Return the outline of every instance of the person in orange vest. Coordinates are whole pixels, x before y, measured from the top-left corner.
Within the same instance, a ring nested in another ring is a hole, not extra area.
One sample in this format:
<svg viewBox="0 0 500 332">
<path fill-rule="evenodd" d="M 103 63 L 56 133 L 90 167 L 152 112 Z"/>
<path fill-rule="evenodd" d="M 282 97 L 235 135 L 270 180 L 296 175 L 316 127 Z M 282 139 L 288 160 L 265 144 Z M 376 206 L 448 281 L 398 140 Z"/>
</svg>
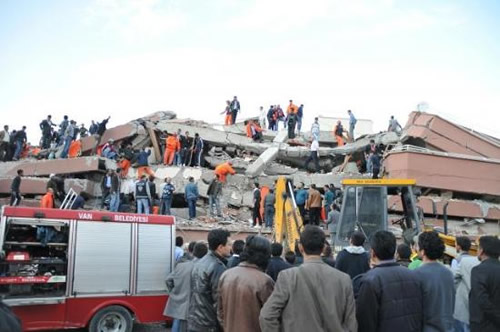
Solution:
<svg viewBox="0 0 500 332">
<path fill-rule="evenodd" d="M 176 152 L 180 150 L 180 143 L 176 133 L 171 134 L 166 140 L 166 147 L 164 157 L 164 162 L 163 160 L 164 165 L 172 165 L 174 158 Z"/>
<path fill-rule="evenodd" d="M 232 124 L 232 113 L 230 105 L 231 105 L 231 101 L 227 100 L 226 103 L 226 107 L 224 111 L 219 114 L 225 114 L 225 125 L 227 126 Z"/>
<path fill-rule="evenodd" d="M 345 144 L 343 134 L 345 131 L 340 120 L 338 120 L 336 125 L 334 128 L 334 135 L 336 138 L 337 142 L 337 146 L 342 146 Z"/>
<path fill-rule="evenodd" d="M 232 166 L 232 161 L 228 161 L 219 165 L 215 168 L 215 174 L 219 176 L 219 178 L 220 182 L 225 183 L 226 181 L 226 175 L 229 174 L 233 175 L 236 173 Z"/>
<path fill-rule="evenodd" d="M 247 137 L 251 138 L 255 141 L 262 139 L 262 128 L 256 123 L 252 120 L 248 120 L 246 127 L 246 133 Z"/>
<path fill-rule="evenodd" d="M 54 208 L 54 192 L 52 188 L 48 188 L 47 191 L 47 192 L 42 198 L 40 205 L 41 208 Z"/>
<path fill-rule="evenodd" d="M 292 114 L 297 114 L 298 110 L 298 108 L 294 103 L 293 105 L 293 100 L 288 101 L 290 102 L 288 107 L 287 108 L 287 115 L 291 114 L 294 113 Z"/>
</svg>

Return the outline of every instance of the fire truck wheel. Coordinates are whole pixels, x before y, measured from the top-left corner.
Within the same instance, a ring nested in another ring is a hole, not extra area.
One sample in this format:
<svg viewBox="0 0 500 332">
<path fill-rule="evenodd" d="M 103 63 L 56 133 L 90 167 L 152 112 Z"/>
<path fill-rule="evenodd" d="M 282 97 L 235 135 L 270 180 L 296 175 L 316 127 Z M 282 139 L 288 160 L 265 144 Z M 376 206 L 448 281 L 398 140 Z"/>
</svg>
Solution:
<svg viewBox="0 0 500 332">
<path fill-rule="evenodd" d="M 121 306 L 109 306 L 102 309 L 95 314 L 91 320 L 89 326 L 89 332 L 132 332 L 133 323 L 132 316 L 129 311 L 125 308 Z"/>
</svg>

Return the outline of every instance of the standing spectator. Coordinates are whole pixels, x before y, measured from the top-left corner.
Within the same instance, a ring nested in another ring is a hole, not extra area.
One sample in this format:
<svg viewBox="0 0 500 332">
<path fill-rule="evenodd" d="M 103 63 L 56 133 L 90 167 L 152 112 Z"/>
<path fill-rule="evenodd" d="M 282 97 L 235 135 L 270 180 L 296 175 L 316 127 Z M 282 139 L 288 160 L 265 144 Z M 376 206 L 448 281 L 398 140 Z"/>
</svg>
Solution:
<svg viewBox="0 0 500 332">
<path fill-rule="evenodd" d="M 366 240 L 365 236 L 362 232 L 356 231 L 352 233 L 350 240 L 350 245 L 338 253 L 335 267 L 339 270 L 346 273 L 353 279 L 357 276 L 366 272 L 370 269 L 370 259 L 369 255 L 366 251 L 363 246 Z M 391 255 L 394 256 L 394 253 Z"/>
<path fill-rule="evenodd" d="M 191 276 L 194 265 L 197 261 L 205 256 L 208 250 L 206 244 L 199 242 L 194 243 L 193 253 L 194 259 L 176 265 L 174 270 L 167 276 L 166 283 L 169 297 L 163 315 L 174 319 L 172 327 L 172 332 L 182 332 L 187 331 L 188 322 L 187 321 L 189 311 L 191 291 Z"/>
<path fill-rule="evenodd" d="M 295 113 L 290 113 L 287 118 L 288 132 L 288 139 L 294 139 L 295 137 L 295 127 L 297 122 L 296 115 Z"/>
<path fill-rule="evenodd" d="M 175 192 L 175 188 L 171 182 L 171 178 L 167 177 L 164 180 L 164 184 L 162 188 L 161 189 L 161 195 L 160 214 L 163 215 L 171 215 L 171 209 L 173 198 L 173 193 Z"/>
<path fill-rule="evenodd" d="M 51 141 L 52 137 L 52 126 L 56 125 L 52 123 L 51 119 L 51 115 L 48 115 L 46 119 L 41 122 L 39 126 L 42 132 L 41 147 L 43 149 L 48 149 L 50 146 Z"/>
<path fill-rule="evenodd" d="M 266 228 L 273 229 L 275 210 L 275 198 L 274 189 L 271 188 L 266 196 L 265 195 L 264 202 L 264 219 Z"/>
<path fill-rule="evenodd" d="M 355 126 L 357 122 L 357 120 L 351 110 L 348 110 L 347 112 L 349 116 L 349 138 L 351 142 L 354 142 L 354 134 Z"/>
<path fill-rule="evenodd" d="M 260 332 L 259 319 L 259 315 L 263 305 L 272 293 L 274 286 L 274 282 L 264 271 L 270 259 L 271 247 L 269 240 L 263 237 L 251 235 L 247 237 L 245 248 L 242 254 L 245 256 L 245 261 L 239 264 L 238 266 L 223 273 L 219 281 L 218 316 L 220 322 L 225 331 L 256 332 Z"/>
<path fill-rule="evenodd" d="M 267 128 L 266 121 L 267 113 L 264 109 L 263 106 L 260 106 L 259 111 L 259 123 L 260 127 L 264 129 Z"/>
<path fill-rule="evenodd" d="M 333 204 L 335 197 L 335 195 L 333 191 L 331 190 L 329 185 L 325 185 L 324 188 L 324 199 L 323 203 L 325 211 L 325 215 L 327 218 L 330 211 L 332 203 Z"/>
<path fill-rule="evenodd" d="M 61 153 L 60 158 L 64 159 L 67 158 L 70 146 L 73 139 L 74 134 L 75 134 L 74 122 L 72 119 L 67 125 L 65 130 L 63 134 L 63 142 L 64 144 L 63 149 Z"/>
<path fill-rule="evenodd" d="M 231 120 L 231 124 L 235 124 L 238 112 L 240 111 L 240 103 L 237 99 L 237 96 L 234 96 L 233 100 L 230 105 L 231 112 L 232 116 Z"/>
<path fill-rule="evenodd" d="M 174 256 L 175 262 L 177 262 L 183 257 L 184 253 L 183 247 L 184 241 L 183 237 L 181 236 L 177 236 L 175 240 L 175 244 L 176 246 L 174 252 Z"/>
<path fill-rule="evenodd" d="M 273 243 L 271 246 L 271 254 L 272 256 L 267 267 L 266 272 L 276 283 L 278 276 L 281 271 L 292 267 L 292 265 L 282 259 L 284 258 L 281 257 L 283 250 L 283 246 L 279 243 Z"/>
<path fill-rule="evenodd" d="M 10 132 L 8 152 L 5 158 L 5 161 L 12 161 L 15 154 L 16 148 L 17 147 L 16 140 L 17 132 L 18 131 L 14 130 L 11 133 Z"/>
<path fill-rule="evenodd" d="M 173 164 L 175 155 L 179 150 L 180 152 L 180 143 L 176 133 L 172 133 L 174 134 L 168 136 L 166 140 L 166 147 L 163 162 L 164 165 L 169 165 L 169 166 Z"/>
<path fill-rule="evenodd" d="M 290 265 L 295 266 L 296 256 L 294 252 L 289 250 L 285 254 L 285 261 L 290 264 Z"/>
<path fill-rule="evenodd" d="M 26 130 L 26 126 L 23 126 L 21 130 L 17 131 L 15 137 L 15 145 L 16 147 L 14 155 L 13 160 L 17 161 L 20 158 L 23 148 L 27 141 Z"/>
<path fill-rule="evenodd" d="M 105 132 L 107 128 L 106 127 L 108 122 L 110 118 L 110 116 L 107 116 L 109 117 L 103 120 L 98 124 L 97 129 L 95 133 L 95 139 L 96 141 L 91 153 L 93 155 L 95 155 L 97 151 L 97 149 L 101 141 L 102 137 Z"/>
<path fill-rule="evenodd" d="M 329 266 L 322 261 L 320 256 L 325 243 L 325 234 L 319 227 L 307 225 L 301 234 L 299 248 L 304 256 L 304 263 L 299 267 L 281 271 L 276 282 L 274 291 L 262 309 L 260 315 L 260 327 L 264 331 L 357 331 L 356 312 L 351 281 L 347 275 Z"/>
<path fill-rule="evenodd" d="M 150 175 L 148 178 L 148 183 L 151 195 L 150 202 L 150 211 L 153 212 L 154 207 L 157 206 L 158 195 L 157 194 L 156 185 L 154 181 L 155 179 L 155 177 Z"/>
<path fill-rule="evenodd" d="M 431 232 L 424 232 L 419 235 L 418 242 L 421 257 L 423 258 L 423 263 L 415 273 L 420 280 L 422 286 L 423 296 L 424 319 L 423 324 L 423 331 L 454 331 L 454 326 L 453 313 L 455 301 L 455 292 L 452 272 L 447 268 L 437 261 L 443 256 L 445 248 L 443 241 L 436 231 Z"/>
<path fill-rule="evenodd" d="M 219 114 L 225 114 L 225 120 L 224 124 L 227 126 L 232 124 L 232 118 L 231 101 L 229 100 L 226 101 L 226 106 L 224 111 Z"/>
<path fill-rule="evenodd" d="M 315 117 L 314 120 L 313 124 L 311 126 L 311 136 L 312 140 L 316 140 L 319 141 L 320 135 L 320 126 L 318 117 Z"/>
<path fill-rule="evenodd" d="M 310 146 L 310 154 L 308 158 L 306 160 L 304 164 L 304 168 L 308 169 L 308 164 L 312 161 L 314 161 L 315 168 L 315 172 L 319 172 L 320 168 L 319 163 L 319 157 L 318 153 L 319 147 L 319 141 L 313 138 L 312 142 Z"/>
<path fill-rule="evenodd" d="M 399 123 L 394 117 L 393 114 L 390 118 L 389 122 L 388 131 L 390 132 L 394 132 L 398 134 L 399 134 L 402 129 L 403 129 L 401 125 Z"/>
<path fill-rule="evenodd" d="M 43 208 L 49 208 L 53 209 L 55 207 L 54 204 L 54 192 L 52 188 L 48 188 L 46 193 L 42 198 L 40 203 L 40 207 Z"/>
<path fill-rule="evenodd" d="M 302 124 L 303 114 L 303 110 L 304 106 L 305 105 L 301 104 L 298 109 L 297 112 L 297 119 L 296 117 L 297 123 L 297 131 L 298 135 L 300 135 Z"/>
<path fill-rule="evenodd" d="M 173 164 L 177 166 L 181 166 L 182 164 L 182 157 L 181 142 L 182 132 L 180 128 L 179 128 L 176 135 L 177 140 L 178 148 L 175 154 Z"/>
<path fill-rule="evenodd" d="M 223 183 L 225 183 L 227 174 L 231 174 L 232 175 L 236 174 L 236 173 L 232 166 L 233 165 L 232 161 L 228 161 L 223 163 L 216 166 L 215 170 L 215 174 L 219 177 L 219 180 Z"/>
<path fill-rule="evenodd" d="M 238 266 L 241 260 L 240 256 L 243 251 L 245 244 L 246 243 L 242 240 L 235 240 L 232 245 L 232 254 L 227 263 L 227 268 L 232 268 Z"/>
<path fill-rule="evenodd" d="M 79 131 L 80 139 L 84 138 L 88 136 L 88 131 L 84 124 L 82 122 L 79 129 Z"/>
<path fill-rule="evenodd" d="M 92 135 L 96 134 L 97 132 L 98 126 L 99 125 L 95 123 L 94 120 L 91 120 L 91 125 L 89 127 L 89 134 Z"/>
<path fill-rule="evenodd" d="M 222 184 L 219 180 L 217 175 L 214 175 L 214 177 L 211 181 L 209 185 L 207 190 L 207 194 L 209 199 L 209 215 L 212 216 L 222 217 L 222 213 L 220 205 L 220 196 L 222 193 Z"/>
<path fill-rule="evenodd" d="M 59 125 L 59 129 L 58 133 L 59 138 L 63 138 L 66 131 L 66 129 L 69 124 L 68 116 L 66 115 L 63 116 L 63 120 Z M 64 142 L 61 141 L 60 140 L 58 145 L 60 145 Z"/>
<path fill-rule="evenodd" d="M 111 178 L 110 199 L 110 206 L 109 210 L 112 212 L 117 212 L 119 211 L 120 203 L 120 194 L 121 182 L 120 178 L 117 174 L 121 171 L 119 168 L 115 171 L 111 170 Z"/>
<path fill-rule="evenodd" d="M 190 148 L 193 144 L 193 140 L 189 135 L 189 133 L 190 132 L 186 131 L 184 136 L 181 136 L 179 140 L 180 140 L 181 152 L 181 166 L 189 166 L 191 162 L 191 160 L 190 155 L 191 157 Z"/>
<path fill-rule="evenodd" d="M 196 202 L 199 196 L 198 186 L 197 185 L 194 181 L 194 177 L 189 177 L 188 181 L 189 181 L 185 188 L 185 198 L 188 204 L 189 216 L 189 220 L 191 220 L 196 217 Z"/>
<path fill-rule="evenodd" d="M 226 259 L 230 253 L 230 234 L 227 230 L 221 229 L 214 229 L 209 232 L 208 237 L 209 252 L 201 259 L 197 261 L 193 268 L 191 276 L 191 295 L 188 316 L 188 331 L 202 332 L 211 331 L 218 332 L 222 330 L 217 317 L 218 307 L 218 298 L 219 280 L 221 275 L 226 269 Z"/>
<path fill-rule="evenodd" d="M 24 175 L 22 168 L 17 170 L 17 175 L 13 180 L 11 184 L 11 193 L 10 206 L 19 206 L 22 198 L 20 194 L 20 187 L 22 179 L 21 179 Z"/>
<path fill-rule="evenodd" d="M 137 213 L 141 213 L 148 214 L 150 213 L 150 206 L 151 198 L 150 187 L 147 178 L 145 174 L 143 174 L 140 180 L 136 182 L 135 187 L 135 197 L 137 204 Z"/>
<path fill-rule="evenodd" d="M 410 258 L 411 254 L 411 249 L 407 244 L 403 243 L 397 246 L 396 257 L 396 262 L 402 266 L 408 268 L 408 267 L 411 262 Z"/>
<path fill-rule="evenodd" d="M 481 263 L 472 269 L 471 276 L 470 307 L 470 324 L 471 332 L 487 332 L 500 331 L 500 264 L 499 260 L 500 252 L 500 239 L 496 236 L 483 236 L 479 238 L 478 258 Z"/>
<path fill-rule="evenodd" d="M 395 262 L 394 255 L 396 248 L 396 237 L 389 231 L 377 231 L 370 240 L 372 261 L 375 267 L 363 276 L 357 300 L 356 314 L 359 326 L 359 332 L 398 332 L 402 331 L 409 332 L 423 332 L 422 319 L 422 302 L 421 285 L 415 274 Z"/>
<path fill-rule="evenodd" d="M 308 198 L 308 192 L 304 187 L 304 183 L 300 182 L 298 186 L 298 188 L 295 193 L 295 200 L 302 218 L 302 220 L 305 220 L 305 204 Z"/>
<path fill-rule="evenodd" d="M 289 100 L 289 104 L 287 108 L 287 115 L 294 114 L 296 114 L 298 112 L 298 108 L 293 102 L 293 100 Z"/>
<path fill-rule="evenodd" d="M 477 258 L 468 254 L 471 246 L 471 242 L 469 238 L 465 236 L 456 237 L 456 249 L 458 254 L 457 258 L 452 261 L 452 271 L 454 276 L 456 295 L 454 311 L 455 327 L 455 331 L 460 332 L 466 332 L 470 331 L 469 314 L 469 296 L 471 288 L 471 275 L 472 269 L 480 263 Z"/>
<path fill-rule="evenodd" d="M 316 188 L 316 184 L 311 184 L 308 194 L 308 198 L 306 202 L 305 209 L 309 211 L 309 222 L 310 224 L 318 226 L 320 221 L 321 207 L 321 201 L 322 201 L 320 192 Z"/>
<path fill-rule="evenodd" d="M 276 131 L 276 120 L 274 107 L 272 104 L 267 112 L 268 129 L 274 131 Z"/>
<path fill-rule="evenodd" d="M 276 127 L 276 130 L 279 130 L 279 122 L 283 122 L 284 126 L 284 128 L 286 128 L 286 124 L 285 117 L 284 113 L 280 105 L 277 105 L 275 108 Z"/>
<path fill-rule="evenodd" d="M 112 169 L 108 169 L 106 174 L 103 178 L 101 182 L 101 209 L 105 209 L 106 202 L 111 193 L 112 181 L 113 171 Z"/>
<path fill-rule="evenodd" d="M 201 158 L 204 146 L 204 142 L 202 138 L 200 137 L 198 133 L 195 133 L 194 142 L 194 149 L 193 153 L 194 159 L 193 165 L 196 166 L 201 167 Z"/>
<path fill-rule="evenodd" d="M 331 246 L 335 246 L 335 242 L 337 231 L 337 226 L 340 219 L 340 210 L 337 204 L 333 203 L 327 217 L 327 227 L 330 234 L 330 242 Z"/>
<path fill-rule="evenodd" d="M 370 162 L 372 169 L 373 174 L 372 175 L 372 179 L 378 179 L 378 177 L 380 170 L 381 165 L 380 156 L 376 152 L 372 154 L 370 158 Z"/>
<path fill-rule="evenodd" d="M 7 161 L 7 159 L 9 148 L 10 138 L 9 127 L 8 125 L 4 125 L 4 130 L 0 132 L 0 161 Z"/>
<path fill-rule="evenodd" d="M 372 165 L 371 160 L 371 156 L 376 153 L 377 153 L 377 147 L 374 140 L 372 139 L 370 139 L 370 143 L 365 149 L 366 170 L 367 173 L 373 173 Z"/>
<path fill-rule="evenodd" d="M 254 183 L 253 198 L 253 224 L 255 228 L 261 227 L 262 225 L 262 217 L 260 212 L 261 202 L 261 193 L 259 185 L 260 184 L 256 182 Z"/>
</svg>

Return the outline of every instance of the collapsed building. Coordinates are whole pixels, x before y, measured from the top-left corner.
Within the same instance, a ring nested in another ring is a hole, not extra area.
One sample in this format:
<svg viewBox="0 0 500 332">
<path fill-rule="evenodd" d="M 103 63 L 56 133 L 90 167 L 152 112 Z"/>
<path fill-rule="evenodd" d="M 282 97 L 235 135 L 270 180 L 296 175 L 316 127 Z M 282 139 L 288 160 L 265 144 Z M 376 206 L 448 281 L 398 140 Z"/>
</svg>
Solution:
<svg viewBox="0 0 500 332">
<path fill-rule="evenodd" d="M 340 188 L 342 179 L 368 177 L 362 174 L 366 148 L 372 138 L 384 153 L 382 173 L 389 178 L 415 178 L 420 191 L 419 204 L 427 221 L 438 227 L 443 227 L 443 220 L 449 218 L 449 231 L 454 234 L 479 235 L 485 233 L 498 233 L 500 216 L 500 140 L 474 131 L 446 120 L 436 115 L 418 112 L 412 112 L 402 133 L 386 132 L 363 136 L 338 148 L 330 128 L 321 128 L 319 156 L 321 172 L 313 173 L 304 167 L 304 161 L 310 154 L 309 145 L 310 133 L 306 132 L 294 139 L 288 139 L 286 131 L 264 131 L 262 142 L 255 142 L 246 136 L 245 123 L 241 122 L 231 126 L 214 125 L 190 119 L 178 119 L 174 112 L 158 112 L 107 130 L 101 139 L 101 143 L 113 139 L 115 143 L 131 143 L 134 149 L 151 149 L 149 163 L 155 174 L 157 191 L 165 177 L 170 177 L 176 189 L 172 211 L 177 217 L 180 232 L 190 232 L 192 238 L 206 238 L 203 232 L 211 228 L 223 226 L 241 235 L 254 231 L 250 227 L 253 182 L 272 187 L 279 176 L 285 176 L 295 183 L 316 184 L 318 188 L 331 183 Z M 95 137 L 86 137 L 81 140 L 81 157 L 66 159 L 25 159 L 20 161 L 0 163 L 0 204 L 8 204 L 11 182 L 18 168 L 25 170 L 20 192 L 24 195 L 23 205 L 38 206 L 41 197 L 45 192 L 50 173 L 65 178 L 65 189 L 86 193 L 91 197 L 85 208 L 96 209 L 100 208 L 101 182 L 107 169 L 117 167 L 115 161 L 90 155 L 95 143 Z M 203 167 L 180 167 L 163 165 L 164 134 L 179 131 L 197 133 L 204 139 Z M 225 217 L 220 219 L 208 218 L 206 214 L 208 201 L 207 190 L 216 166 L 230 159 L 237 173 L 229 177 L 224 187 L 221 201 Z M 198 202 L 198 219 L 187 221 L 187 206 L 183 196 L 186 183 L 191 175 L 198 184 L 201 198 Z M 133 164 L 122 183 L 121 192 L 126 195 L 133 192 L 137 171 Z M 389 197 L 390 214 L 402 213 L 402 208 L 393 197 Z"/>
</svg>

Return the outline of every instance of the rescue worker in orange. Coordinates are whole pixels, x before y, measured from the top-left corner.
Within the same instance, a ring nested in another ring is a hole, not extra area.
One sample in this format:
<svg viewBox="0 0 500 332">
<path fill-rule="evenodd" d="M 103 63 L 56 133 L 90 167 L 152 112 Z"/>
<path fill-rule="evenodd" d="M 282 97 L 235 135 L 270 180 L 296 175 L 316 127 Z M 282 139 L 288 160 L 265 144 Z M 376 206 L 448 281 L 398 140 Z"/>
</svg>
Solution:
<svg viewBox="0 0 500 332">
<path fill-rule="evenodd" d="M 291 114 L 294 113 L 292 114 L 297 114 L 298 110 L 298 108 L 294 103 L 293 105 L 293 100 L 288 101 L 290 102 L 288 107 L 287 108 L 287 115 Z"/>
<path fill-rule="evenodd" d="M 337 142 L 337 146 L 343 146 L 345 143 L 343 135 L 343 133 L 347 131 L 344 129 L 340 120 L 338 120 L 333 132 L 333 133 L 336 138 Z"/>
<path fill-rule="evenodd" d="M 251 138 L 255 141 L 262 139 L 262 129 L 257 123 L 252 120 L 248 120 L 246 127 L 246 133 L 247 137 Z"/>
<path fill-rule="evenodd" d="M 54 191 L 52 188 L 48 188 L 47 191 L 47 192 L 42 198 L 40 205 L 41 208 L 54 208 Z"/>
<path fill-rule="evenodd" d="M 226 175 L 229 174 L 233 175 L 236 173 L 232 166 L 232 161 L 228 161 L 219 165 L 215 168 L 215 173 L 219 178 L 220 182 L 225 183 L 226 181 Z"/>
<path fill-rule="evenodd" d="M 166 140 L 166 147 L 163 161 L 164 165 L 172 165 L 174 159 L 175 153 L 179 151 L 180 149 L 180 143 L 176 133 L 171 134 Z"/>
<path fill-rule="evenodd" d="M 219 114 L 225 114 L 225 125 L 227 126 L 232 124 L 232 113 L 230 105 L 231 105 L 231 101 L 227 100 L 226 103 L 227 104 L 225 110 Z"/>
</svg>

